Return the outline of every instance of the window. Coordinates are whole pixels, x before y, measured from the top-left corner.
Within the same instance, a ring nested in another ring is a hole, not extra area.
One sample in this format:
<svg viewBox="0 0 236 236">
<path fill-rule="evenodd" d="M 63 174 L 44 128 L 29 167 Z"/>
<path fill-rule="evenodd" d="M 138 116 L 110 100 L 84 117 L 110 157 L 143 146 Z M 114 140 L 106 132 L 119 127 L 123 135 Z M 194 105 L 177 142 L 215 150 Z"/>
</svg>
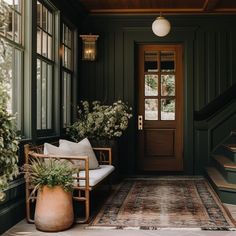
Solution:
<svg viewBox="0 0 236 236">
<path fill-rule="evenodd" d="M 22 95 L 23 73 L 23 52 L 24 52 L 22 35 L 23 29 L 23 0 L 3 0 L 2 4 L 5 6 L 5 11 L 8 12 L 8 21 L 6 27 L 0 27 L 0 37 L 6 41 L 4 47 L 1 47 L 0 50 L 5 50 L 5 56 L 4 61 L 1 61 L 1 67 L 4 67 L 8 72 L 9 82 L 8 86 L 9 86 L 8 94 L 9 93 L 8 111 L 11 113 L 16 114 L 16 121 L 18 130 L 22 130 L 22 126 L 21 124 L 23 119 L 22 115 L 22 106 L 23 100 Z"/>
<path fill-rule="evenodd" d="M 22 0 L 3 0 L 3 4 L 7 6 L 8 7 L 9 15 L 8 25 L 2 30 L 0 34 L 4 36 L 11 41 L 21 45 L 22 41 L 22 36 L 21 32 L 23 32 L 22 29 L 22 4 L 23 4 Z"/>
<path fill-rule="evenodd" d="M 37 130 L 48 130 L 53 129 L 53 121 L 52 117 L 53 109 L 53 78 L 55 62 L 54 53 L 54 26 L 53 11 L 49 7 L 38 1 L 37 2 L 37 86 Z"/>
<path fill-rule="evenodd" d="M 71 124 L 72 98 L 72 88 L 73 66 L 73 59 L 72 61 L 73 55 L 73 49 L 72 51 L 73 43 L 73 32 L 64 22 L 62 25 L 62 82 L 63 102 L 62 100 L 63 114 L 62 118 L 63 120 L 63 128 L 64 128 Z"/>
<path fill-rule="evenodd" d="M 71 123 L 72 117 L 72 103 L 75 99 L 75 94 L 72 96 L 74 72 L 74 60 L 74 38 L 75 28 L 63 21 L 61 30 L 59 29 L 60 21 L 60 15 L 58 10 L 50 1 L 46 0 L 25 1 L 23 0 L 1 0 L 0 3 L 5 5 L 4 11 L 8 14 L 6 23 L 2 21 L 2 12 L 0 12 L 0 41 L 5 40 L 4 46 L 0 44 L 0 50 L 4 50 L 5 54 L 4 60 L 0 58 L 1 71 L 4 67 L 9 82 L 7 89 L 10 98 L 8 102 L 8 111 L 16 115 L 17 126 L 21 133 L 22 137 L 34 139 L 42 135 L 47 136 L 53 134 L 59 134 L 61 130 Z M 25 15 L 30 16 L 32 12 L 32 18 L 23 19 Z M 59 57 L 61 54 L 61 62 Z M 61 12 L 62 17 L 64 12 Z"/>
</svg>

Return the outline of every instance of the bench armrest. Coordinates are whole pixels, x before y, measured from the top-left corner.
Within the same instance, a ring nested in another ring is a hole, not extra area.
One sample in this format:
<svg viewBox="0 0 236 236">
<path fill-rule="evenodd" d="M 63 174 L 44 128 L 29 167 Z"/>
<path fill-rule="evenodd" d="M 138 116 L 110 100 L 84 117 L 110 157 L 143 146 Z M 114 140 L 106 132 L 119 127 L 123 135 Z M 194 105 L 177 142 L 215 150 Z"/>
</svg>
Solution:
<svg viewBox="0 0 236 236">
<path fill-rule="evenodd" d="M 110 148 L 101 147 L 100 147 L 93 148 L 94 151 L 98 159 L 99 164 L 102 165 L 106 164 L 108 165 L 112 165 L 112 149 Z"/>
</svg>

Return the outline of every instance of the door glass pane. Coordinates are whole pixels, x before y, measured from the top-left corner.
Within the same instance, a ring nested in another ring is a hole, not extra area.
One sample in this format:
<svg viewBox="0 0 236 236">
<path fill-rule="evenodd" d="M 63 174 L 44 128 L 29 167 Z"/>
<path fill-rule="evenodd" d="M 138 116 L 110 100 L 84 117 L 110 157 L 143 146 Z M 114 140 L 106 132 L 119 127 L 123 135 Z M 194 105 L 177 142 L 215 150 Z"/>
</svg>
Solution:
<svg viewBox="0 0 236 236">
<path fill-rule="evenodd" d="M 145 77 L 145 96 L 157 96 L 158 94 L 158 75 L 152 74 L 146 74 Z"/>
<path fill-rule="evenodd" d="M 162 51 L 161 54 L 161 72 L 175 72 L 175 56 L 174 52 L 168 51 Z"/>
<path fill-rule="evenodd" d="M 165 99 L 161 99 L 161 120 L 175 120 L 175 99 L 171 98 L 167 98 Z"/>
<path fill-rule="evenodd" d="M 161 95 L 164 96 L 175 96 L 175 75 L 171 75 L 171 74 L 169 75 L 161 75 Z"/>
<path fill-rule="evenodd" d="M 158 53 L 156 52 L 145 52 L 144 58 L 145 60 L 144 59 L 144 64 L 145 72 L 157 72 L 158 70 L 158 62 L 157 64 Z"/>
<path fill-rule="evenodd" d="M 145 99 L 145 120 L 158 120 L 158 99 Z"/>
</svg>

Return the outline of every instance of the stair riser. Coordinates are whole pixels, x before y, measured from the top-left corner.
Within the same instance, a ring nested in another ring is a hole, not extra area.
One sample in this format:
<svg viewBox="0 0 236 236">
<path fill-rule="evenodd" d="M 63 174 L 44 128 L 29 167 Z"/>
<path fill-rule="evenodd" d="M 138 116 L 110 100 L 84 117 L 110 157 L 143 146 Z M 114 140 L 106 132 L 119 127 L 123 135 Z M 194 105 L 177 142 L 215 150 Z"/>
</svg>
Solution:
<svg viewBox="0 0 236 236">
<path fill-rule="evenodd" d="M 234 204 L 236 204 L 236 193 L 234 192 L 226 191 L 222 190 L 218 190 L 216 191 L 220 198 L 223 203 Z"/>
<path fill-rule="evenodd" d="M 222 174 L 226 180 L 227 181 L 230 183 L 236 184 L 236 170 L 234 171 L 228 170 L 226 169 L 219 163 L 214 159 L 214 165 L 220 172 Z"/>
<path fill-rule="evenodd" d="M 235 164 L 236 162 L 236 153 L 229 150 L 230 149 L 225 148 L 225 156 L 230 158 Z"/>
<path fill-rule="evenodd" d="M 236 131 L 235 133 L 231 133 L 231 135 L 227 140 L 227 144 L 231 144 L 229 143 L 235 144 L 236 142 Z"/>
<path fill-rule="evenodd" d="M 236 153 L 231 151 L 225 147 L 218 147 L 220 148 L 216 150 L 213 154 L 218 155 L 223 155 L 227 157 L 236 164 Z"/>
<path fill-rule="evenodd" d="M 212 187 L 213 187 L 215 191 L 218 195 L 222 202 L 230 204 L 236 204 L 236 192 L 232 190 L 233 191 L 227 190 L 219 189 L 207 174 L 207 177 Z"/>
</svg>

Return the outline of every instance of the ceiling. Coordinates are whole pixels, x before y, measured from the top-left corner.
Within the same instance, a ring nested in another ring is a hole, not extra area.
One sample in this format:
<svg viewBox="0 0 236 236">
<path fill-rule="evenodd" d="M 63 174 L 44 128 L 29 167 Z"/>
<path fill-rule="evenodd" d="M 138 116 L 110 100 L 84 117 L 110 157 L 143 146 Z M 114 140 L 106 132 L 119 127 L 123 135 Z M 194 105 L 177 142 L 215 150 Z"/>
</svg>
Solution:
<svg viewBox="0 0 236 236">
<path fill-rule="evenodd" d="M 90 14 L 146 14 L 159 13 L 161 12 L 167 14 L 229 14 L 236 13 L 236 0 L 78 0 L 83 6 Z"/>
</svg>

